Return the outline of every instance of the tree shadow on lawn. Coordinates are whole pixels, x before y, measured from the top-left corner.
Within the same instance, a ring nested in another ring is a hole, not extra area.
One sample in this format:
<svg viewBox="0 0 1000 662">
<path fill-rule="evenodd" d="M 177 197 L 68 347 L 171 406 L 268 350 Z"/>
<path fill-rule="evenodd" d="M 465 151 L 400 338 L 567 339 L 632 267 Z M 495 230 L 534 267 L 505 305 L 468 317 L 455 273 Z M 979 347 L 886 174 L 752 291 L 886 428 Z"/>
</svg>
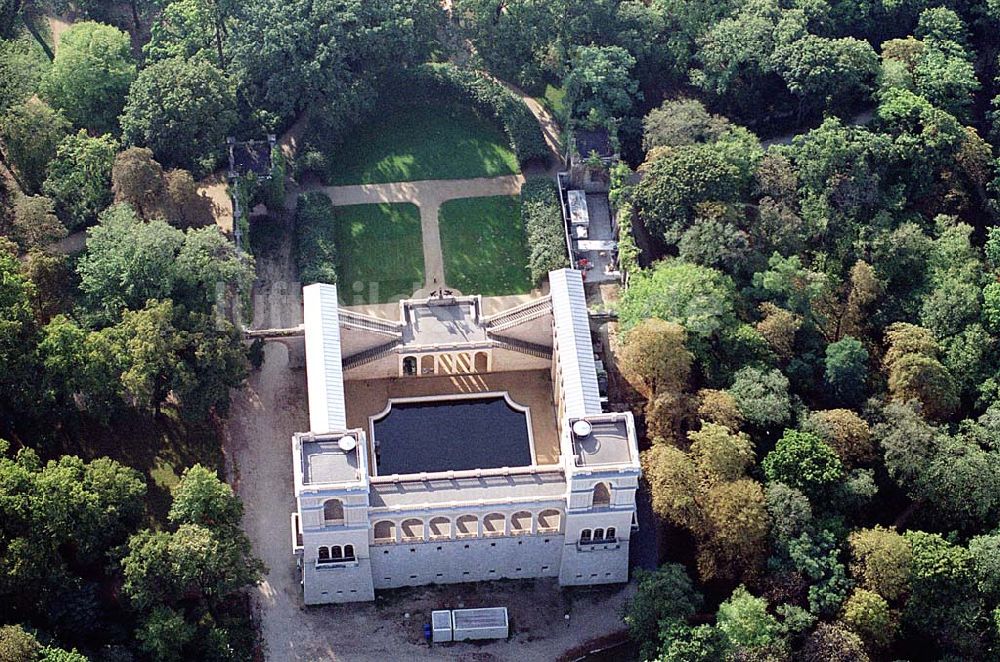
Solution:
<svg viewBox="0 0 1000 662">
<path fill-rule="evenodd" d="M 75 454 L 87 461 L 106 456 L 141 472 L 147 484 L 146 500 L 151 527 L 165 523 L 171 502 L 170 490 L 177 484 L 184 469 L 198 463 L 222 473 L 223 463 L 220 429 L 216 420 L 193 422 L 183 420 L 175 407 L 166 404 L 159 415 L 131 410 L 120 413 L 106 424 L 84 414 L 64 426 L 59 436 L 60 448 L 56 448 L 56 455 Z"/>
<path fill-rule="evenodd" d="M 503 131 L 488 119 L 481 116 L 469 107 L 450 102 L 437 106 L 424 103 L 402 102 L 387 106 L 368 121 L 350 131 L 348 139 L 336 147 L 327 149 L 329 165 L 326 172 L 327 185 L 382 183 L 440 179 L 459 179 L 516 174 L 519 170 L 517 160 Z"/>
</svg>

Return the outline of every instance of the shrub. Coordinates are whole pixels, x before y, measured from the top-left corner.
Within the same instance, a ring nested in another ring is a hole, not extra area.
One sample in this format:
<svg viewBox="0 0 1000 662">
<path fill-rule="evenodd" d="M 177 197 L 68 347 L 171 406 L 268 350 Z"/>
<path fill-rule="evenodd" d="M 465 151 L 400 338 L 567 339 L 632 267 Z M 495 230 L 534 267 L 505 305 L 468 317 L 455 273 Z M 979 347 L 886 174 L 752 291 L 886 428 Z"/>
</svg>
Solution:
<svg viewBox="0 0 1000 662">
<path fill-rule="evenodd" d="M 333 284 L 337 282 L 335 267 L 336 250 L 335 241 L 335 213 L 331 201 L 325 194 L 318 192 L 311 192 L 299 196 L 295 215 L 295 230 L 297 257 L 300 281 L 304 284 L 320 282 Z"/>
<path fill-rule="evenodd" d="M 528 241 L 529 251 L 528 265 L 533 281 L 538 282 L 551 270 L 562 268 L 568 265 L 561 208 L 558 201 L 555 184 L 547 179 L 541 178 L 527 180 L 521 187 L 521 215 Z"/>
<path fill-rule="evenodd" d="M 436 64 L 418 67 L 412 71 L 414 86 L 431 100 L 456 94 L 469 102 L 480 112 L 493 118 L 501 125 L 509 140 L 511 147 L 522 165 L 529 163 L 548 163 L 549 150 L 537 121 L 520 98 L 501 84 L 477 71 L 460 68 L 450 64 Z M 396 86 L 390 85 L 389 90 Z"/>
</svg>

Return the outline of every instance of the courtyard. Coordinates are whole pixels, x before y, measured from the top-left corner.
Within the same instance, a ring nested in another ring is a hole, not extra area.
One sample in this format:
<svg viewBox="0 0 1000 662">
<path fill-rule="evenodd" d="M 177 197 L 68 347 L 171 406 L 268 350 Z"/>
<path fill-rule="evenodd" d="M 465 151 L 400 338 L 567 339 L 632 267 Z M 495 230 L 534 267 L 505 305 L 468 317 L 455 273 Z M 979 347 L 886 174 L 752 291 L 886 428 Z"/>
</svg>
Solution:
<svg viewBox="0 0 1000 662">
<path fill-rule="evenodd" d="M 417 378 L 399 378 L 364 380 L 351 380 L 348 375 L 345 387 L 348 427 L 370 430 L 369 417 L 377 417 L 385 411 L 391 399 L 395 399 L 463 394 L 507 393 L 516 404 L 529 409 L 535 465 L 553 464 L 559 460 L 559 441 L 552 398 L 552 382 L 548 370 L 525 371 L 445 376 L 428 376 Z"/>
<path fill-rule="evenodd" d="M 335 208 L 336 269 L 343 304 L 356 306 L 389 303 L 443 289 L 491 296 L 529 293 L 533 288 L 527 267 L 528 248 L 520 215 L 519 194 L 524 178 L 503 130 L 490 119 L 452 100 L 438 105 L 416 102 L 393 102 L 364 124 L 353 129 L 350 141 L 323 150 L 329 166 L 322 183 L 308 183 L 289 189 L 284 206 L 294 211 L 298 194 L 317 190 L 328 196 Z"/>
</svg>

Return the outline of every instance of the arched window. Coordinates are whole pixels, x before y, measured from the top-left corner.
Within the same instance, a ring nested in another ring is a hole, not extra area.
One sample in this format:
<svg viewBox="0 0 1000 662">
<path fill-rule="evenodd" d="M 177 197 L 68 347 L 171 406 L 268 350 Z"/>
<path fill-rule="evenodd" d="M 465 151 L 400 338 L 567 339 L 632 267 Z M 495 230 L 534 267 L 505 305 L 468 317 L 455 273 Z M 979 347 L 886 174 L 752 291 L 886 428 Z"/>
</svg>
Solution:
<svg viewBox="0 0 1000 662">
<path fill-rule="evenodd" d="M 422 520 L 415 518 L 410 518 L 402 522 L 401 527 L 402 539 L 405 541 L 422 541 L 424 538 L 424 524 Z"/>
<path fill-rule="evenodd" d="M 343 557 L 343 552 L 341 546 L 331 546 L 331 559 L 335 561 L 341 560 Z"/>
<path fill-rule="evenodd" d="M 594 530 L 593 537 L 595 541 L 600 541 L 604 539 L 604 531 L 601 527 Z"/>
<path fill-rule="evenodd" d="M 338 499 L 328 499 L 324 504 L 324 519 L 326 524 L 344 524 L 344 509 L 343 502 Z"/>
<path fill-rule="evenodd" d="M 417 372 L 417 358 L 414 356 L 405 356 L 402 363 L 404 377 L 405 376 L 414 376 Z"/>
<path fill-rule="evenodd" d="M 353 545 L 345 545 L 343 549 L 343 555 L 345 560 L 355 560 L 355 554 L 354 550 Z"/>
<path fill-rule="evenodd" d="M 435 374 L 435 359 L 434 355 L 425 355 L 420 358 L 421 374 Z"/>
<path fill-rule="evenodd" d="M 325 546 L 318 547 L 318 560 L 321 562 L 328 561 L 330 558 L 330 552 L 329 548 Z"/>
<path fill-rule="evenodd" d="M 540 512 L 538 516 L 537 529 L 539 533 L 544 532 L 549 533 L 554 532 L 558 532 L 561 524 L 561 515 L 560 511 L 553 509 L 548 509 Z"/>
<path fill-rule="evenodd" d="M 591 529 L 583 529 L 580 534 L 580 543 L 587 543 L 591 542 L 592 534 Z"/>
<path fill-rule="evenodd" d="M 611 541 L 616 540 L 616 529 L 613 527 L 609 527 L 606 531 L 605 535 L 605 539 Z"/>
<path fill-rule="evenodd" d="M 474 515 L 467 515 L 469 514 L 459 516 L 456 521 L 456 534 L 458 538 L 474 537 L 478 537 L 478 518 Z"/>
<path fill-rule="evenodd" d="M 483 533 L 487 536 L 497 536 L 504 535 L 505 531 L 505 515 L 498 513 L 490 513 L 483 518 Z"/>
<path fill-rule="evenodd" d="M 511 533 L 514 535 L 523 535 L 531 532 L 531 528 L 532 514 L 526 511 L 520 511 L 513 514 L 511 518 Z"/>
<path fill-rule="evenodd" d="M 435 517 L 430 520 L 429 526 L 430 528 L 430 539 L 446 539 L 451 537 L 451 521 L 445 517 Z"/>
<path fill-rule="evenodd" d="M 599 483 L 594 486 L 593 493 L 593 508 L 600 508 L 609 507 L 611 502 L 610 491 L 608 485 L 604 483 Z"/>
<path fill-rule="evenodd" d="M 374 529 L 374 536 L 375 542 L 394 542 L 396 534 L 395 530 L 396 526 L 394 522 L 390 521 L 380 521 L 375 524 Z"/>
</svg>

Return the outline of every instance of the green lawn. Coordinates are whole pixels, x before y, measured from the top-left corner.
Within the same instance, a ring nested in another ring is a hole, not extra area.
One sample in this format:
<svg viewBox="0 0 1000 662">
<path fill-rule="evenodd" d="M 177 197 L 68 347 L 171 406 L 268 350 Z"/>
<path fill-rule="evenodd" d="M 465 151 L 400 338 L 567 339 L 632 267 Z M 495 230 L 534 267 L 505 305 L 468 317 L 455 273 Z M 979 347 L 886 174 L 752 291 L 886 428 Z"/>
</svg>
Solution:
<svg viewBox="0 0 1000 662">
<path fill-rule="evenodd" d="M 543 96 L 536 97 L 536 100 L 551 113 L 558 123 L 564 126 L 568 117 L 568 109 L 566 105 L 565 93 L 565 89 L 560 87 L 555 87 L 551 84 L 547 84 Z"/>
<path fill-rule="evenodd" d="M 528 253 L 525 234 L 520 217 L 519 197 L 510 196 L 450 200 L 440 207 L 439 219 L 446 283 L 466 294 L 499 295 L 526 293 L 533 289 L 526 262 Z"/>
<path fill-rule="evenodd" d="M 338 207 L 334 208 L 337 279 L 340 297 L 346 305 L 353 305 L 389 302 L 411 296 L 415 290 L 423 286 L 424 271 L 421 228 L 419 210 L 414 204 L 373 204 Z"/>
<path fill-rule="evenodd" d="M 491 122 L 477 115 L 472 109 L 454 104 L 435 106 L 424 104 L 399 104 L 380 109 L 371 120 L 350 132 L 341 146 L 330 155 L 327 179 L 329 184 L 379 183 L 431 179 L 454 179 L 514 174 L 519 171 L 518 162 L 503 131 Z"/>
</svg>

